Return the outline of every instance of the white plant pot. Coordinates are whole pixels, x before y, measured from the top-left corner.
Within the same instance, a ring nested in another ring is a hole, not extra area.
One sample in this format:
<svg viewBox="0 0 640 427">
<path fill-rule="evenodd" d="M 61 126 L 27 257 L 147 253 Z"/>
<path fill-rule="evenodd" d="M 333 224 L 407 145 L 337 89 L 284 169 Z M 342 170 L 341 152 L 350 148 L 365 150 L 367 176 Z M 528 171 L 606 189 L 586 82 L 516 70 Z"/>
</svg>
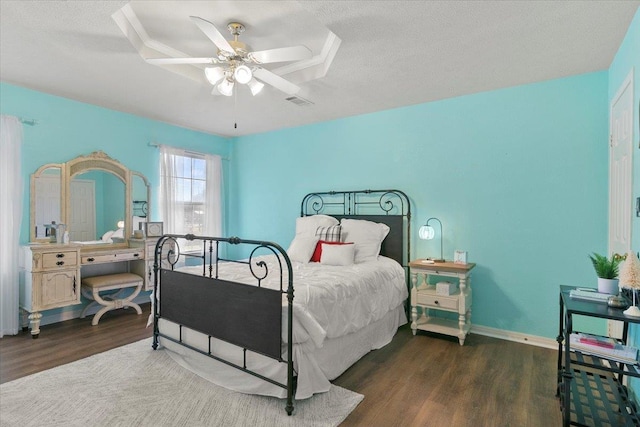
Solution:
<svg viewBox="0 0 640 427">
<path fill-rule="evenodd" d="M 619 292 L 619 279 L 610 279 L 598 278 L 598 292 L 608 294 L 617 295 Z"/>
</svg>

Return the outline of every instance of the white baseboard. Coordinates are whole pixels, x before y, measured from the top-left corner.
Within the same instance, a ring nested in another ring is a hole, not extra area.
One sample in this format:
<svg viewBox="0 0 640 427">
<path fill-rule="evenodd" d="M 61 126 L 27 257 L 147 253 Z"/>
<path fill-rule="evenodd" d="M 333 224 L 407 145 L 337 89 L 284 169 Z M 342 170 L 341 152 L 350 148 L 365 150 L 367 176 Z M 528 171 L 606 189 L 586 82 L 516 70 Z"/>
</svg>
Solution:
<svg viewBox="0 0 640 427">
<path fill-rule="evenodd" d="M 472 325 L 471 333 L 487 336 L 510 341 L 517 342 L 557 350 L 558 346 L 557 341 L 553 339 L 505 330 L 476 325 Z M 79 318 L 84 307 L 82 306 L 72 310 L 49 314 L 43 313 L 41 320 L 41 326 L 47 325 L 72 319 Z M 149 294 L 145 295 L 138 295 L 133 301 L 138 304 L 149 303 L 150 299 Z M 99 305 L 88 311 L 86 315 L 90 316 L 96 313 L 100 309 Z"/>
<path fill-rule="evenodd" d="M 71 310 L 48 314 L 43 311 L 40 326 L 43 326 L 55 323 L 73 319 L 80 317 L 84 306 L 79 306 Z M 139 295 L 132 301 L 138 304 L 150 303 L 150 298 L 148 294 L 144 295 Z M 102 306 L 95 306 L 87 312 L 86 315 L 88 317 L 96 313 Z M 21 325 L 24 326 L 28 326 L 28 320 Z"/>
<path fill-rule="evenodd" d="M 487 327 L 484 326 L 472 325 L 471 332 L 477 334 L 501 339 L 516 342 L 557 350 L 558 348 L 558 342 L 554 339 L 531 335 L 510 331 Z"/>
</svg>

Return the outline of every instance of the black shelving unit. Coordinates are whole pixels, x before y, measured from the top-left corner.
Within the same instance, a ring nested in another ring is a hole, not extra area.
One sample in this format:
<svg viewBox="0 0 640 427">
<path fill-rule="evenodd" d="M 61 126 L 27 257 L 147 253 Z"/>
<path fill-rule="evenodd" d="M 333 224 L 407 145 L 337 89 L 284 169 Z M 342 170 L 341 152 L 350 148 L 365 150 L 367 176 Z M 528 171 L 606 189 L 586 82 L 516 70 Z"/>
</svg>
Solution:
<svg viewBox="0 0 640 427">
<path fill-rule="evenodd" d="M 569 291 L 575 287 L 561 286 L 559 303 L 560 309 L 558 344 L 558 395 L 563 416 L 563 426 L 606 427 L 640 427 L 640 420 L 635 403 L 629 397 L 628 391 L 623 382 L 624 376 L 640 377 L 640 366 L 632 364 L 620 363 L 570 349 L 570 335 L 573 331 L 573 314 L 622 321 L 624 326 L 621 343 L 627 344 L 629 323 L 640 323 L 640 318 L 627 317 L 623 314 L 623 310 L 609 307 L 606 304 L 570 298 Z"/>
</svg>

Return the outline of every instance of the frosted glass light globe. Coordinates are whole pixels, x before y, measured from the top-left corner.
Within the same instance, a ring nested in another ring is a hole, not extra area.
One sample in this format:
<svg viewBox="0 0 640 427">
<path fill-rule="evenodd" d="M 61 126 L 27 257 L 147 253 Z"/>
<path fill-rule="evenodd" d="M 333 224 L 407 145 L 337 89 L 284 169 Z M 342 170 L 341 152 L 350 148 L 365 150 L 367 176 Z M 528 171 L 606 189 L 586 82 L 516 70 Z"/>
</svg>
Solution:
<svg viewBox="0 0 640 427">
<path fill-rule="evenodd" d="M 425 225 L 420 227 L 419 232 L 419 238 L 425 240 L 430 240 L 434 238 L 435 236 L 435 229 L 431 226 L 427 226 Z"/>
</svg>

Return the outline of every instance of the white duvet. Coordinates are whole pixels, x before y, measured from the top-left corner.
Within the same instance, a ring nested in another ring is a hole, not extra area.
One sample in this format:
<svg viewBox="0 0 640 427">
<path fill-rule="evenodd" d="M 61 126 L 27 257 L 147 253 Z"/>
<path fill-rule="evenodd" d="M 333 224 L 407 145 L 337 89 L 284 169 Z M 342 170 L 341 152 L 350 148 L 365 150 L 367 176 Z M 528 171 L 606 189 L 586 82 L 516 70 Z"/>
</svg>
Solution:
<svg viewBox="0 0 640 427">
<path fill-rule="evenodd" d="M 401 305 L 408 295 L 404 269 L 395 261 L 379 255 L 378 260 L 346 266 L 331 266 L 318 263 L 302 263 L 292 262 L 294 293 L 294 315 L 293 342 L 298 344 L 310 341 L 317 348 L 322 347 L 322 342 L 327 338 L 337 338 L 359 330 L 368 325 L 379 320 L 391 310 Z M 220 263 L 218 278 L 250 284 L 256 283 L 246 264 L 228 263 Z M 261 286 L 280 290 L 278 260 L 275 255 L 254 258 L 253 266 L 257 260 L 266 262 L 270 274 L 263 282 Z M 286 297 L 283 294 L 283 339 L 286 343 Z M 202 266 L 180 268 L 179 271 L 202 275 Z M 287 275 L 285 270 L 283 282 L 284 290 L 287 285 Z M 260 269 L 254 267 L 255 273 L 260 274 Z"/>
</svg>

